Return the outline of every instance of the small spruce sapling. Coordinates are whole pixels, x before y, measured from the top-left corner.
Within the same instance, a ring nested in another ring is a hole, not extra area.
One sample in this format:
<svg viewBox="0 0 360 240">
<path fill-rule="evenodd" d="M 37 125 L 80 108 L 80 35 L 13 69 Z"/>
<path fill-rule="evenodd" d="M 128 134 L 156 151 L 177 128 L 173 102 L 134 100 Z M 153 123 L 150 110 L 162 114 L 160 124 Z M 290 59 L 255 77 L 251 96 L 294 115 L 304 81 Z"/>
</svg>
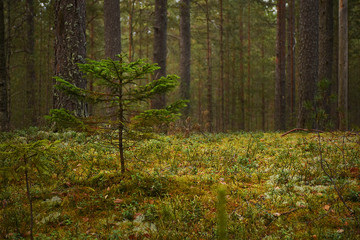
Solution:
<svg viewBox="0 0 360 240">
<path fill-rule="evenodd" d="M 180 100 L 170 105 L 163 109 L 154 109 L 142 111 L 138 108 L 140 103 L 146 103 L 152 98 L 159 94 L 165 94 L 173 90 L 178 84 L 178 77 L 175 75 L 169 75 L 153 81 L 145 85 L 140 85 L 142 80 L 159 68 L 156 64 L 150 64 L 142 59 L 132 62 L 125 62 L 125 57 L 122 55 L 117 55 L 118 60 L 114 60 L 110 58 L 97 61 L 88 59 L 86 64 L 78 64 L 79 68 L 87 77 L 91 77 L 99 90 L 92 91 L 81 89 L 61 78 L 55 77 L 57 83 L 56 88 L 73 97 L 80 101 L 90 102 L 96 105 L 100 103 L 108 109 L 99 120 L 97 126 L 101 128 L 101 132 L 117 132 L 117 147 L 119 152 L 121 167 L 121 172 L 125 173 L 124 142 L 126 140 L 142 137 L 154 126 L 165 123 L 166 124 L 176 120 L 180 117 L 180 109 L 186 107 L 186 101 Z M 84 128 L 85 125 L 75 119 L 73 115 L 66 117 L 65 115 L 70 113 L 62 109 L 53 109 L 50 113 L 49 119 L 61 124 L 60 121 L 64 122 L 68 119 L 79 128 Z M 138 114 L 129 119 L 136 111 Z"/>
<path fill-rule="evenodd" d="M 0 145 L 0 158 L 1 162 L 0 167 L 0 180 L 5 181 L 5 180 L 14 179 L 19 182 L 25 176 L 26 194 L 28 199 L 30 211 L 30 221 L 29 225 L 30 231 L 30 238 L 34 240 L 33 233 L 34 224 L 33 209 L 33 203 L 31 193 L 31 180 L 37 179 L 40 181 L 44 181 L 48 179 L 47 177 L 49 174 L 48 168 L 51 163 L 52 154 L 51 154 L 54 144 L 57 144 L 58 142 L 51 143 L 46 140 L 41 140 L 28 143 L 27 142 L 5 143 Z"/>
</svg>

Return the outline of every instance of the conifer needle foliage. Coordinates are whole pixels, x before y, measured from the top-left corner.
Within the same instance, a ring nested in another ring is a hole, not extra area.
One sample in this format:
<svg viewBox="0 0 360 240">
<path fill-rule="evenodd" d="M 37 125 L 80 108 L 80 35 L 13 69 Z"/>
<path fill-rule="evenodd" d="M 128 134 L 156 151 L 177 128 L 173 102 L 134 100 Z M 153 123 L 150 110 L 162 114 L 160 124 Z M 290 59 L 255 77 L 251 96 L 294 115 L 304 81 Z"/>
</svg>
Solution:
<svg viewBox="0 0 360 240">
<path fill-rule="evenodd" d="M 159 94 L 165 94 L 173 90 L 178 84 L 178 77 L 175 75 L 169 75 L 152 81 L 146 84 L 140 84 L 145 80 L 159 68 L 156 64 L 151 64 L 142 59 L 132 62 L 126 62 L 126 57 L 122 55 L 117 55 L 117 61 L 110 58 L 97 61 L 88 59 L 86 64 L 78 64 L 79 68 L 86 76 L 95 80 L 94 83 L 96 90 L 85 90 L 74 85 L 68 81 L 59 77 L 54 77 L 58 84 L 54 87 L 79 101 L 86 102 L 93 104 L 102 104 L 106 110 L 102 112 L 102 117 L 94 123 L 105 132 L 116 133 L 117 140 L 116 145 L 119 150 L 121 165 L 121 172 L 125 173 L 124 152 L 124 139 L 144 137 L 144 132 L 150 132 L 154 126 L 171 122 L 179 118 L 180 114 L 180 109 L 186 106 L 186 101 L 180 100 L 162 109 L 141 110 L 140 103 L 146 103 L 152 98 Z M 63 109 L 53 109 L 47 118 L 62 126 L 75 126 L 81 129 L 87 126 L 73 116 L 69 116 L 71 113 Z"/>
</svg>

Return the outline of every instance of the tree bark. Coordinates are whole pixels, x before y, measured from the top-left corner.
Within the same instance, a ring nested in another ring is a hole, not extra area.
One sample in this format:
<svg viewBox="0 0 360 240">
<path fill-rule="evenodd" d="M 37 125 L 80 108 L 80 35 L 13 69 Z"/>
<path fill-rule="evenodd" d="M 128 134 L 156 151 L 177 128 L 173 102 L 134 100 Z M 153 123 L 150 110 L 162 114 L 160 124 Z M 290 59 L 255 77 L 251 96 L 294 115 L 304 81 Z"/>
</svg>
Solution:
<svg viewBox="0 0 360 240">
<path fill-rule="evenodd" d="M 86 55 L 86 23 L 85 0 L 56 0 L 55 4 L 55 76 L 61 77 L 80 88 L 86 89 L 87 82 L 78 68 L 77 63 L 84 63 Z M 54 94 L 54 103 L 53 101 L 54 108 L 64 108 L 75 113 L 78 116 L 88 116 L 87 106 L 84 102 L 80 102 L 72 99 L 60 91 L 55 91 Z"/>
<path fill-rule="evenodd" d="M 320 4 L 319 11 L 320 9 L 319 18 L 319 81 L 327 81 L 330 83 L 326 85 L 327 89 L 322 89 L 322 107 L 326 114 L 330 115 L 330 105 L 331 87 L 333 84 L 332 72 L 333 58 L 333 0 L 320 0 Z"/>
<path fill-rule="evenodd" d="M 211 63 L 212 52 L 210 34 L 210 18 L 209 5 L 208 0 L 205 0 L 206 4 L 206 22 L 207 42 L 207 58 L 206 56 L 207 62 L 207 118 L 206 129 L 210 132 L 214 131 L 213 130 L 213 104 L 212 97 L 213 99 L 212 86 L 212 61 Z"/>
<path fill-rule="evenodd" d="M 154 63 L 157 63 L 160 69 L 156 70 L 154 74 L 154 79 L 158 79 L 166 75 L 166 69 L 167 47 L 167 0 L 155 0 L 155 12 L 154 35 L 154 54 L 153 59 Z M 158 109 L 166 107 L 166 99 L 165 94 L 161 94 L 152 99 L 151 104 L 152 109 Z"/>
<path fill-rule="evenodd" d="M 4 7 L 4 1 L 1 1 L 0 4 L 0 131 L 3 131 L 8 130 L 9 126 L 9 118 L 8 97 L 8 82 L 6 60 L 5 36 Z"/>
<path fill-rule="evenodd" d="M 34 32 L 35 28 L 34 19 L 35 13 L 34 4 L 34 0 L 26 0 L 27 10 L 26 15 L 28 27 L 27 36 L 26 54 L 27 54 L 26 64 L 27 68 L 26 89 L 27 105 L 27 109 L 25 118 L 29 123 L 31 125 L 36 125 L 36 118 L 37 120 L 36 111 L 36 107 L 37 105 L 35 101 L 36 80 L 35 65 L 35 37 Z"/>
<path fill-rule="evenodd" d="M 239 52 L 239 79 L 238 100 L 240 105 L 238 126 L 239 130 L 245 130 L 245 101 L 244 96 L 245 98 L 244 91 L 244 80 L 245 82 L 244 76 L 245 78 L 244 69 L 244 50 L 243 52 L 244 39 L 243 24 L 244 26 L 243 19 L 243 10 L 242 6 L 240 6 L 239 17 L 239 37 L 240 41 Z"/>
<path fill-rule="evenodd" d="M 222 0 L 219 0 L 220 16 L 220 24 L 219 31 L 220 39 L 219 43 L 220 47 L 220 67 L 219 88 L 219 97 L 220 101 L 219 116 L 219 129 L 222 133 L 223 132 L 225 128 L 224 123 L 224 112 L 225 108 L 224 89 L 224 53 L 223 34 L 224 36 L 223 27 L 223 5 Z"/>
<path fill-rule="evenodd" d="M 285 87 L 286 80 L 285 68 L 286 66 L 285 52 L 286 36 L 286 26 L 285 28 L 286 20 L 286 15 L 285 0 L 279 0 L 277 4 L 277 33 L 276 56 L 276 75 L 275 98 L 275 130 L 285 130 L 286 126 L 286 112 L 285 114 L 286 106 L 285 102 L 286 100 L 285 92 L 286 86 Z"/>
<path fill-rule="evenodd" d="M 115 60 L 116 54 L 121 54 L 122 47 L 121 44 L 121 34 L 120 11 L 120 0 L 104 0 L 104 25 L 105 31 L 104 29 L 105 43 L 105 56 L 111 58 Z"/>
<path fill-rule="evenodd" d="M 348 0 L 340 0 L 339 3 L 339 55 L 338 78 L 339 76 L 338 85 L 339 83 L 338 92 L 339 122 L 339 129 L 342 131 L 348 130 Z"/>
<path fill-rule="evenodd" d="M 180 86 L 180 93 L 182 99 L 190 100 L 190 92 L 191 74 L 190 70 L 191 62 L 191 44 L 190 21 L 190 0 L 181 0 L 180 3 L 180 77 L 181 81 Z M 184 109 L 183 114 L 183 118 L 185 119 L 189 117 L 190 111 L 190 105 L 188 102 L 188 106 Z"/>
<path fill-rule="evenodd" d="M 300 46 L 299 51 L 299 98 L 298 121 L 298 127 L 304 128 L 308 125 L 313 128 L 315 124 L 315 120 L 312 114 L 315 110 L 315 98 L 318 75 L 318 47 L 319 5 L 319 1 L 307 0 L 302 0 L 300 3 L 299 35 L 300 40 L 299 43 Z"/>
<path fill-rule="evenodd" d="M 251 86 L 251 2 L 252 1 L 248 0 L 248 9 L 247 36 L 248 46 L 247 51 L 247 77 L 247 97 L 246 112 L 248 116 L 247 122 L 248 121 L 247 129 L 250 130 L 252 129 L 252 111 Z"/>
<path fill-rule="evenodd" d="M 288 46 L 287 69 L 287 99 L 286 103 L 288 107 L 287 111 L 289 114 L 288 122 L 291 127 L 295 127 L 295 98 L 296 94 L 295 69 L 295 40 L 296 42 L 295 35 L 295 18 L 296 14 L 295 7 L 295 0 L 289 0 L 288 7 L 288 31 L 287 29 L 288 37 Z"/>
<path fill-rule="evenodd" d="M 133 40 L 133 20 L 134 8 L 135 0 L 129 0 L 128 4 L 129 6 L 129 40 L 129 61 L 131 62 L 133 58 L 134 53 Z"/>
</svg>

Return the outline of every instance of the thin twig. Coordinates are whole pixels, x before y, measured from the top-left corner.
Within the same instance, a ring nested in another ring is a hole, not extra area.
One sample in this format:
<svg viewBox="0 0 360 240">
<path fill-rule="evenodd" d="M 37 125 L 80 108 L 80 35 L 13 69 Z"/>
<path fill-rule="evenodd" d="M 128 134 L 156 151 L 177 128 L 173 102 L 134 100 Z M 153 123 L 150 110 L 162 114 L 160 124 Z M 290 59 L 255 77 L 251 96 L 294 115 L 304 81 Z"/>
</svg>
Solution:
<svg viewBox="0 0 360 240">
<path fill-rule="evenodd" d="M 320 158 L 320 164 L 322 169 L 325 174 L 330 180 L 339 198 L 347 209 L 351 214 L 354 214 L 354 211 L 348 206 L 343 197 L 339 189 L 334 180 L 332 174 L 331 176 L 325 168 L 324 163 L 324 162 L 326 163 L 328 170 L 330 170 L 329 166 L 326 160 L 323 159 L 322 152 L 321 138 L 319 132 L 318 134 L 319 154 Z"/>
<path fill-rule="evenodd" d="M 299 128 L 295 128 L 293 129 L 288 131 L 281 135 L 281 137 L 283 137 L 293 132 L 299 131 L 312 132 L 323 133 L 325 132 L 320 130 L 314 129 L 309 129 Z"/>
</svg>

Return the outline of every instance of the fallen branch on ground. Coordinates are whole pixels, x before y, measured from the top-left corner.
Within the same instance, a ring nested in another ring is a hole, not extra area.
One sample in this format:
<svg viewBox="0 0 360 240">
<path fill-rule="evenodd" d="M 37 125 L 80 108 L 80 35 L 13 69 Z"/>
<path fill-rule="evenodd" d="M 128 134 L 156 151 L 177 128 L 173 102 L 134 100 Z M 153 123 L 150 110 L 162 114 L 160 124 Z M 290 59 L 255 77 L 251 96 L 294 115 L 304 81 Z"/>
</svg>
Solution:
<svg viewBox="0 0 360 240">
<path fill-rule="evenodd" d="M 281 137 L 283 137 L 293 132 L 299 131 L 312 132 L 323 133 L 325 132 L 320 130 L 314 129 L 309 129 L 299 128 L 295 128 L 293 129 L 288 131 L 281 135 Z"/>
</svg>

